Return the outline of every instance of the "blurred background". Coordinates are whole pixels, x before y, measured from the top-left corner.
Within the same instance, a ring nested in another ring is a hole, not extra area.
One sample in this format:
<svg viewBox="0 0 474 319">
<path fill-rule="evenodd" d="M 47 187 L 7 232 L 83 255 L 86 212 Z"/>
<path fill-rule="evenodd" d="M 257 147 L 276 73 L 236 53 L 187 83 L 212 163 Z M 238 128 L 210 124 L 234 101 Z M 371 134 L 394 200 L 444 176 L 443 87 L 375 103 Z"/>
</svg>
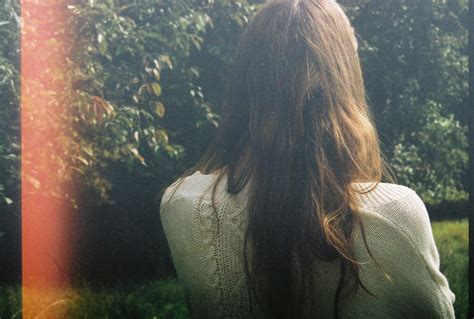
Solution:
<svg viewBox="0 0 474 319">
<path fill-rule="evenodd" d="M 201 156 L 219 124 L 220 109 L 239 35 L 262 1 L 192 0 L 90 0 L 68 2 L 67 10 L 71 49 L 66 66 L 71 82 L 72 99 L 63 106 L 68 110 L 73 138 L 65 156 L 72 158 L 70 174 L 75 181 L 75 189 L 68 197 L 75 205 L 73 282 L 78 292 L 70 317 L 131 317 L 184 318 L 188 316 L 182 289 L 174 278 L 175 273 L 159 219 L 159 203 L 163 189 Z M 467 175 L 468 65 L 467 0 L 400 0 L 394 1 L 354 0 L 340 2 L 346 9 L 356 31 L 369 103 L 375 117 L 384 152 L 401 184 L 414 188 L 427 205 L 441 257 L 441 271 L 445 273 L 456 296 L 456 316 L 463 319 L 467 314 Z M 0 313 L 0 317 L 10 318 L 18 314 L 20 305 L 21 261 L 20 132 L 20 5 L 18 0 L 0 0 Z M 31 177 L 30 182 L 41 191 L 47 192 Z"/>
</svg>

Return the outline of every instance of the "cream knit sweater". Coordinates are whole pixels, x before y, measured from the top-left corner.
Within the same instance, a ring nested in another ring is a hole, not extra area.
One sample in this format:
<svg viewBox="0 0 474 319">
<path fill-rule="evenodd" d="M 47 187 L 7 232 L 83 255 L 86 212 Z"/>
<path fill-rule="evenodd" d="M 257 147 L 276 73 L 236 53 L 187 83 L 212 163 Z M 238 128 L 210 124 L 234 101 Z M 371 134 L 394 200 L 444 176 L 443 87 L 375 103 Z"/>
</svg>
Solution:
<svg viewBox="0 0 474 319">
<path fill-rule="evenodd" d="M 424 204 L 418 195 L 410 188 L 396 184 L 380 183 L 371 193 L 358 195 L 364 211 L 362 218 L 369 247 L 376 260 L 390 276 L 389 281 L 369 257 L 362 240 L 360 231 L 356 230 L 354 247 L 356 260 L 367 262 L 361 265 L 360 279 L 368 289 L 378 297 L 372 297 L 360 288 L 355 296 L 340 300 L 340 314 L 341 318 L 454 318 L 453 304 L 456 296 L 450 290 L 446 277 L 439 271 L 439 256 L 433 237 L 429 218 Z M 226 179 L 222 180 L 216 194 L 216 200 L 218 211 L 219 233 L 217 233 L 217 222 L 211 206 L 211 187 L 216 175 L 205 175 L 198 172 L 186 177 L 169 201 L 171 195 L 175 189 L 176 183 L 167 188 L 162 198 L 160 213 L 162 222 L 179 280 L 185 287 L 189 309 L 193 318 L 256 318 L 260 315 L 249 316 L 249 301 L 246 289 L 242 255 L 244 234 L 246 222 L 245 189 L 237 195 L 230 195 L 225 191 Z M 314 268 L 318 278 L 315 283 L 320 318 L 333 318 L 334 299 L 340 274 L 339 262 L 319 262 Z M 354 184 L 357 188 L 363 184 Z"/>
</svg>

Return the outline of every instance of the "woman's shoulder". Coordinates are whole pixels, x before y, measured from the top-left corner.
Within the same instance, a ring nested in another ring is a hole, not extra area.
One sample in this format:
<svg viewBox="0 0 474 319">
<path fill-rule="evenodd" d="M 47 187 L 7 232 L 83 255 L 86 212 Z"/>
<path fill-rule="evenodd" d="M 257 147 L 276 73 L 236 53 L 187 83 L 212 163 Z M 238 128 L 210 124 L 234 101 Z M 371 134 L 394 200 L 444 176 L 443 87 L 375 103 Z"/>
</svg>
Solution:
<svg viewBox="0 0 474 319">
<path fill-rule="evenodd" d="M 418 311 L 425 314 L 429 313 L 431 318 L 454 318 L 453 306 L 455 296 L 449 287 L 447 279 L 439 270 L 440 260 L 439 255 L 432 232 L 429 214 L 423 201 L 416 191 L 406 186 L 386 183 L 381 183 L 374 189 L 372 194 L 360 196 L 372 196 L 366 201 L 361 214 L 361 220 L 365 230 L 366 239 L 372 252 L 390 276 L 391 285 L 386 285 L 379 289 L 389 288 L 392 295 L 400 291 L 404 293 L 409 290 L 414 299 L 408 302 L 401 294 L 398 300 L 411 303 L 413 311 Z M 358 231 L 356 239 L 359 254 L 366 257 L 364 242 Z M 379 273 L 375 271 L 369 274 Z M 370 277 L 365 279 L 370 281 Z"/>
<path fill-rule="evenodd" d="M 361 218 L 366 219 L 376 220 L 378 225 L 383 229 L 391 228 L 396 230 L 415 246 L 421 248 L 433 245 L 433 238 L 429 214 L 423 201 L 417 192 L 411 188 L 403 185 L 388 183 L 379 183 L 372 191 L 366 194 L 360 194 L 362 210 Z"/>
<path fill-rule="evenodd" d="M 422 245 L 432 241 L 431 226 L 430 218 L 426 207 L 423 201 L 417 192 L 411 188 L 403 185 L 388 183 L 380 183 L 371 191 L 364 194 L 358 194 L 362 210 L 362 217 L 379 220 L 379 224 L 383 224 L 387 227 L 396 228 L 410 240 L 418 245 Z"/>
<path fill-rule="evenodd" d="M 403 220 L 412 218 L 416 215 L 427 215 L 426 208 L 421 198 L 415 190 L 407 186 L 399 184 L 381 182 L 376 184 L 364 183 L 357 183 L 353 185 L 357 192 L 356 195 L 363 211 L 374 212 L 381 215 L 386 218 Z"/>
<path fill-rule="evenodd" d="M 360 201 L 363 206 L 374 207 L 384 205 L 399 200 L 406 200 L 406 196 L 417 194 L 414 190 L 407 186 L 399 184 L 382 182 L 376 183 L 370 183 L 354 183 L 353 187 L 357 192 Z"/>
<path fill-rule="evenodd" d="M 164 192 L 161 199 L 161 207 L 166 204 L 172 202 L 176 200 L 185 198 L 192 201 L 196 199 L 201 198 L 202 199 L 204 195 L 208 194 L 217 178 L 217 174 L 203 174 L 198 170 L 192 174 L 179 178 L 167 187 Z"/>
</svg>

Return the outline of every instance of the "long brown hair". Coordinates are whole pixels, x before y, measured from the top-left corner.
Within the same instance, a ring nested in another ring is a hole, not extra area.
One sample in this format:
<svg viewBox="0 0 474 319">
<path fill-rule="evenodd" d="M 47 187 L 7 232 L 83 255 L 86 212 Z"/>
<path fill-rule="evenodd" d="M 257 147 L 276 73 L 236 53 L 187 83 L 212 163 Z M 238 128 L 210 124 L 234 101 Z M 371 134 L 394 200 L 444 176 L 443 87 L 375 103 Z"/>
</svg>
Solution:
<svg viewBox="0 0 474 319">
<path fill-rule="evenodd" d="M 297 318 L 303 316 L 305 300 L 312 295 L 312 274 L 310 270 L 317 260 L 341 260 L 341 276 L 334 305 L 336 318 L 342 287 L 352 277 L 355 291 L 360 283 L 359 265 L 354 256 L 351 244 L 353 231 L 360 222 L 356 192 L 369 192 L 385 177 L 394 181 L 380 150 L 379 142 L 368 107 L 354 31 L 342 7 L 333 0 L 277 0 L 264 5 L 251 20 L 241 36 L 235 60 L 233 74 L 223 107 L 221 123 L 216 136 L 203 158 L 182 176 L 198 170 L 204 173 L 218 172 L 218 178 L 213 190 L 213 200 L 217 186 L 223 176 L 227 175 L 227 192 L 237 194 L 250 182 L 248 204 L 248 225 L 245 239 L 244 258 L 249 291 L 269 318 Z M 353 187 L 353 183 L 368 182 L 372 187 L 362 191 Z"/>
</svg>

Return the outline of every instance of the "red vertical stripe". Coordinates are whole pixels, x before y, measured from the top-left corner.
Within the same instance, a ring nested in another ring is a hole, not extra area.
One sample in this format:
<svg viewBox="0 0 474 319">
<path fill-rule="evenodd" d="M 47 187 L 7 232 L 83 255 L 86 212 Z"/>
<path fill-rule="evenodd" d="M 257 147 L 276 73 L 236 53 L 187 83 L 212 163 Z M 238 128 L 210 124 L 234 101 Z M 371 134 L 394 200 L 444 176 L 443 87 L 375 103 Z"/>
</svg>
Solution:
<svg viewBox="0 0 474 319">
<path fill-rule="evenodd" d="M 68 108 L 69 88 L 67 63 L 68 39 L 65 26 L 67 10 L 65 0 L 22 0 L 21 70 L 22 89 L 21 98 L 22 170 L 22 256 L 23 318 L 33 318 L 42 312 L 44 318 L 61 318 L 64 308 L 65 288 L 69 286 L 70 270 L 70 242 L 72 209 L 67 196 L 71 192 L 68 188 L 66 151 L 68 142 Z"/>
</svg>

